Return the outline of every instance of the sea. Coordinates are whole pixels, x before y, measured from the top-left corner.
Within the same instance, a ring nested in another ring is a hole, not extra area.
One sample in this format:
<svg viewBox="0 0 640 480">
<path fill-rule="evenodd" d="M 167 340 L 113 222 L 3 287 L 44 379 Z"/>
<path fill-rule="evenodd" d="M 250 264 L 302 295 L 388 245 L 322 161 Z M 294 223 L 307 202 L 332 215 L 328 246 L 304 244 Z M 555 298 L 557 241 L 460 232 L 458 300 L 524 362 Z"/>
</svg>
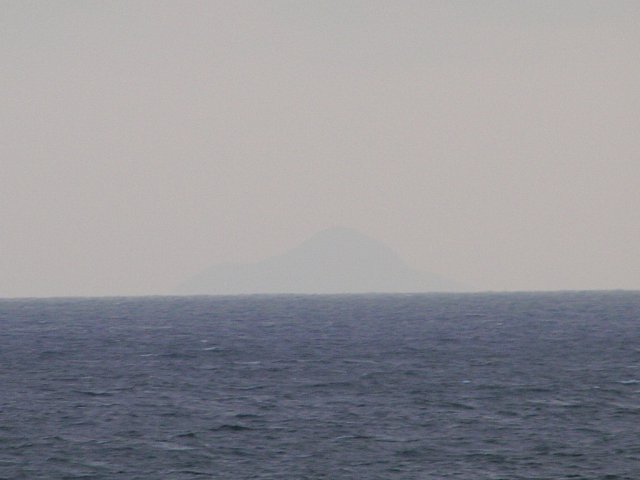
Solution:
<svg viewBox="0 0 640 480">
<path fill-rule="evenodd" d="M 362 295 L 13 299 L 0 300 L 0 479 L 11 479 L 364 479 L 640 479 L 640 292 L 594 292 Z"/>
</svg>

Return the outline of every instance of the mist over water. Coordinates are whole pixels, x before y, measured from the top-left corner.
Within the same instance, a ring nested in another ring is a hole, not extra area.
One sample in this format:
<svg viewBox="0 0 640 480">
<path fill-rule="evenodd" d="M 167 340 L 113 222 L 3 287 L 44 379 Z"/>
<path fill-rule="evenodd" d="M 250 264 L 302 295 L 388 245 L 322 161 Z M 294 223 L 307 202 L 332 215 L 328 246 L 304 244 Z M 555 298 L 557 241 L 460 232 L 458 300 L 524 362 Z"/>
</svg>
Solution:
<svg viewBox="0 0 640 480">
<path fill-rule="evenodd" d="M 87 478 L 186 479 L 206 478 L 471 479 L 593 478 L 634 479 L 638 476 L 637 422 L 640 411 L 640 294 L 631 292 L 598 293 L 185 297 L 25 300 L 1 300 L 0 310 L 0 477 L 39 479 Z"/>
<path fill-rule="evenodd" d="M 0 125 L 0 297 L 139 295 L 171 294 L 177 284 L 216 264 L 252 264 L 285 252 L 317 232 L 338 224 L 353 228 L 393 248 L 411 269 L 434 272 L 483 291 L 640 289 L 640 221 L 638 112 L 640 4 L 637 0 L 444 1 L 328 0 L 301 3 L 288 0 L 86 2 L 3 0 L 0 15 Z"/>
</svg>

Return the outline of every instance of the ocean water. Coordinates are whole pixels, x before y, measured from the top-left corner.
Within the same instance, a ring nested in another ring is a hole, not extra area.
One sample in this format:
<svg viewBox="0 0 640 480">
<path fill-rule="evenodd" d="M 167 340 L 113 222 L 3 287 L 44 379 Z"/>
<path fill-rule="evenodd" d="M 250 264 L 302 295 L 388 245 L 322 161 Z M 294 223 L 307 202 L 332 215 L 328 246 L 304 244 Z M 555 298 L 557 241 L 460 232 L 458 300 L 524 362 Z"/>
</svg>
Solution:
<svg viewBox="0 0 640 480">
<path fill-rule="evenodd" d="M 640 292 L 590 293 L 198 297 L 19 300 L 0 300 L 0 478 L 5 479 L 604 479 L 640 479 Z"/>
</svg>

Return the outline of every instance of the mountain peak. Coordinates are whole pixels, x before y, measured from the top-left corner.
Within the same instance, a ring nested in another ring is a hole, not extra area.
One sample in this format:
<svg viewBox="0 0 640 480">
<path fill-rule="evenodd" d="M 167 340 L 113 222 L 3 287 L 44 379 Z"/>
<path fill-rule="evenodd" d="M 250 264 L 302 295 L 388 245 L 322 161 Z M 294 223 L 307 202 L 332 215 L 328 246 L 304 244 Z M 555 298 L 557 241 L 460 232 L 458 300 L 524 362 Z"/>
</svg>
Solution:
<svg viewBox="0 0 640 480">
<path fill-rule="evenodd" d="M 311 236 L 307 241 L 310 241 L 316 239 L 329 241 L 350 239 L 356 241 L 376 241 L 354 229 L 342 226 L 333 226 L 320 231 Z"/>
<path fill-rule="evenodd" d="M 348 263 L 369 261 L 375 263 L 382 261 L 402 262 L 391 249 L 382 243 L 367 236 L 356 230 L 344 227 L 333 227 L 318 232 L 296 247 L 278 258 L 290 256 L 303 256 L 332 263 L 338 260 L 344 261 Z"/>
</svg>

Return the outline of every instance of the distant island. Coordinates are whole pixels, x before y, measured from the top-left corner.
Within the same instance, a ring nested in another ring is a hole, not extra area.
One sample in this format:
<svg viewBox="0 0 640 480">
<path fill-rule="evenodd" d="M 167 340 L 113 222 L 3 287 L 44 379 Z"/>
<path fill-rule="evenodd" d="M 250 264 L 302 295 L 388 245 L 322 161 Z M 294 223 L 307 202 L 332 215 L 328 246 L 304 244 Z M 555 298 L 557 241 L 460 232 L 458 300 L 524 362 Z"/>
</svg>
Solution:
<svg viewBox="0 0 640 480">
<path fill-rule="evenodd" d="M 187 280 L 179 286 L 176 293 L 192 295 L 199 294 L 266 294 L 289 293 L 313 294 L 354 293 L 393 293 L 462 291 L 463 287 L 452 281 L 438 275 L 411 269 L 387 246 L 350 228 L 336 227 L 319 232 L 290 251 L 254 264 L 223 264 L 210 268 Z"/>
</svg>

